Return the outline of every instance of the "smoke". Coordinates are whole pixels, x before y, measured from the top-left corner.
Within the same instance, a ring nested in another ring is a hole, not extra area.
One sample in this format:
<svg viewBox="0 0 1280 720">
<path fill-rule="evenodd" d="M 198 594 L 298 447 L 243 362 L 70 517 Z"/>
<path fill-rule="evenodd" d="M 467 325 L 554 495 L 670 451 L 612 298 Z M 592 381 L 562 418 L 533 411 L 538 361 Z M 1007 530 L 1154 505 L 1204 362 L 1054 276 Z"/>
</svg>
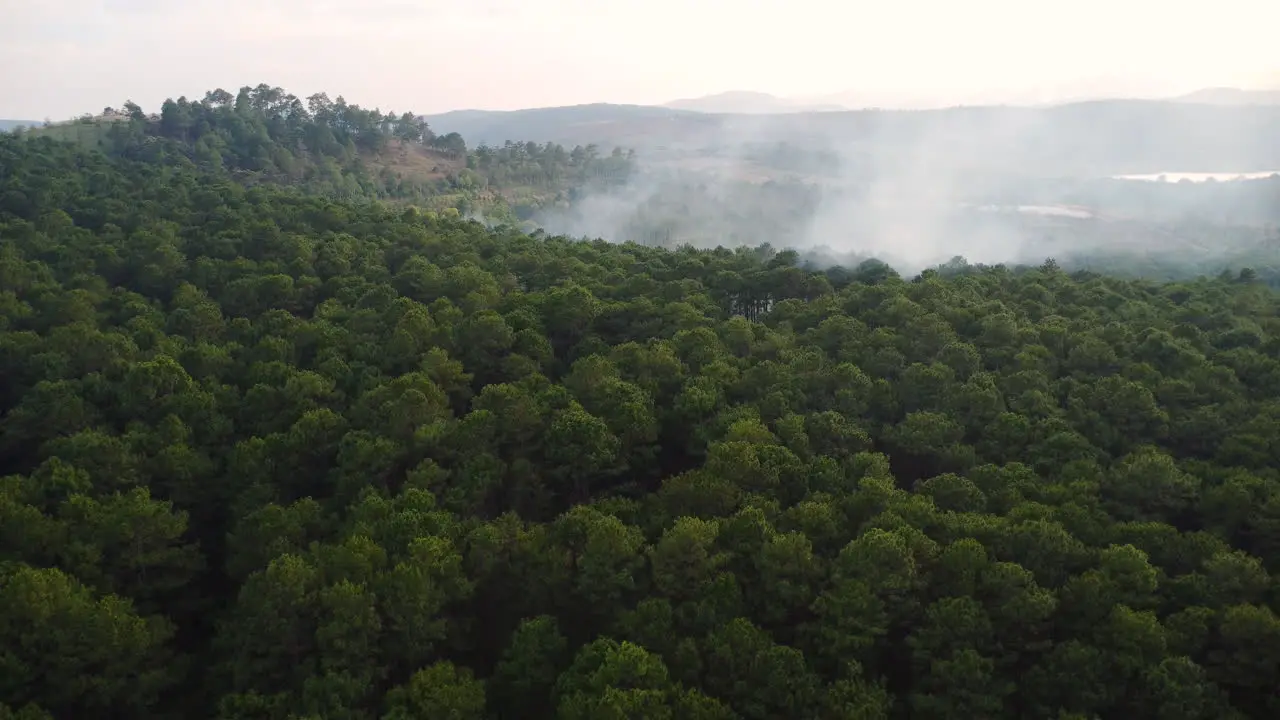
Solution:
<svg viewBox="0 0 1280 720">
<path fill-rule="evenodd" d="M 970 108 L 909 112 L 836 112 L 766 116 L 718 116 L 715 132 L 695 145 L 679 146 L 662 135 L 667 129 L 655 122 L 651 146 L 640 148 L 640 165 L 625 186 L 590 190 L 569 205 L 540 212 L 533 221 L 551 233 L 657 245 L 732 246 L 768 244 L 829 258 L 878 258 L 907 275 L 961 256 L 973 263 L 1038 264 L 1048 257 L 1065 258 L 1120 252 L 1136 254 L 1226 251 L 1203 236 L 1213 231 L 1201 225 L 1263 227 L 1280 222 L 1280 178 L 1205 184 L 1149 182 L 1111 179 L 1122 174 L 1268 172 L 1280 169 L 1280 145 L 1272 140 L 1280 121 L 1280 108 L 1233 108 L 1130 101 L 1084 103 L 1051 108 Z"/>
<path fill-rule="evenodd" d="M 662 181 L 643 171 L 640 177 L 619 188 L 603 191 L 590 192 L 572 202 L 568 208 L 554 208 L 540 212 L 534 216 L 534 222 L 550 233 L 575 237 L 582 236 L 603 238 L 619 242 L 645 242 L 651 238 L 636 237 L 636 229 L 645 207 L 654 201 L 663 185 Z"/>
</svg>

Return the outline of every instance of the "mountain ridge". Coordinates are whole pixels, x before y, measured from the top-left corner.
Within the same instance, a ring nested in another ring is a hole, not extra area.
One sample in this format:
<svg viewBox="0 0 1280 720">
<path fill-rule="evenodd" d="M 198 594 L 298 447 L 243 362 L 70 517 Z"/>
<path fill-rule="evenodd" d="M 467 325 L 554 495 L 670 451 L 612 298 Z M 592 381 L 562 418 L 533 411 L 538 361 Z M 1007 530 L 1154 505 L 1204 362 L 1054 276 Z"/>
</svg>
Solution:
<svg viewBox="0 0 1280 720">
<path fill-rule="evenodd" d="M 750 143 L 776 143 L 861 157 L 860 162 L 900 163 L 927 153 L 948 163 L 974 164 L 992 169 L 1030 166 L 1050 175 L 1271 171 L 1280 166 L 1280 145 L 1248 140 L 1273 136 L 1280 125 L 1280 106 L 1190 103 L 1167 100 L 1103 99 L 1042 107 L 1002 106 L 957 107 L 929 110 L 863 110 L 761 114 L 717 114 L 648 106 L 601 105 L 423 116 L 438 133 L 458 132 L 471 142 L 500 145 L 507 139 L 635 148 L 651 158 L 664 154 L 678 156 L 694 150 L 733 155 L 734 149 Z"/>
<path fill-rule="evenodd" d="M 1205 88 L 1174 98 L 1175 102 L 1236 106 L 1265 105 L 1263 106 L 1280 105 L 1280 89 L 1260 89 L 1250 90 L 1225 86 L 1219 87 Z"/>
<path fill-rule="evenodd" d="M 661 105 L 666 108 L 716 114 L 775 114 L 809 112 L 841 111 L 851 109 L 843 105 L 832 103 L 816 103 L 781 97 L 757 91 L 733 90 L 696 97 L 673 100 Z"/>
<path fill-rule="evenodd" d="M 18 127 L 35 127 L 43 124 L 39 121 L 4 119 L 0 119 L 0 132 L 10 131 Z"/>
</svg>

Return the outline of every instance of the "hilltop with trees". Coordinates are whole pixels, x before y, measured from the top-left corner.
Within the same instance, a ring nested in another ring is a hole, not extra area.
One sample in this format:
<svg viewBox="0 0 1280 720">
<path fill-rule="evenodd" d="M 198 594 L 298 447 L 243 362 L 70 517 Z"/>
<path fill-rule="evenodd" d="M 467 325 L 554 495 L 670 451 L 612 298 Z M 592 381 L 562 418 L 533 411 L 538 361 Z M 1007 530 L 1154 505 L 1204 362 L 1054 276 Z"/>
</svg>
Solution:
<svg viewBox="0 0 1280 720">
<path fill-rule="evenodd" d="M 68 122 L 25 130 L 22 134 L 69 140 L 120 158 L 142 162 L 168 164 L 188 162 L 211 172 L 225 171 L 242 184 L 268 183 L 295 186 L 309 193 L 345 200 L 375 199 L 416 204 L 438 211 L 453 209 L 463 215 L 480 214 L 510 223 L 528 217 L 541 208 L 567 203 L 570 191 L 625 183 L 635 154 L 618 147 L 604 154 L 594 145 L 566 148 L 558 144 L 508 141 L 500 145 L 470 147 L 459 133 L 437 134 L 415 113 L 367 109 L 321 92 L 303 99 L 280 88 L 263 84 L 243 87 L 234 95 L 223 89 L 208 91 L 200 100 L 167 99 L 158 111 L 149 113 L 133 102 Z"/>
</svg>

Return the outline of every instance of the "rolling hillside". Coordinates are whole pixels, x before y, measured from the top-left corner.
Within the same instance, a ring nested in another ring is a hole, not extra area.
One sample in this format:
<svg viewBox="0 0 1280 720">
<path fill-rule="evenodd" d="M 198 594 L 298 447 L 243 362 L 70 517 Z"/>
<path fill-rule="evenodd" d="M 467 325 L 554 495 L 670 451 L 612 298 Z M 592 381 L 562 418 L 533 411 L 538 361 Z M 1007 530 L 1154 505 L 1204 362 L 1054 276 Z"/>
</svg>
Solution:
<svg viewBox="0 0 1280 720">
<path fill-rule="evenodd" d="M 1237 106 L 1257 105 L 1274 106 L 1280 105 L 1280 89 L 1266 90 L 1244 90 L 1237 88 L 1222 87 L 1218 88 L 1207 88 L 1176 98 L 1177 102 Z"/>
<path fill-rule="evenodd" d="M 641 138 L 656 132 L 660 136 L 669 135 L 664 129 L 685 128 L 716 128 L 720 122 L 718 118 L 697 112 L 650 106 L 597 103 L 593 104 L 508 111 L 461 110 L 424 116 L 429 125 L 439 133 L 459 132 L 473 144 L 499 145 L 509 140 L 526 139 L 535 141 L 564 143 L 570 138 L 578 138 L 573 144 L 621 145 L 632 146 L 622 138 Z"/>
<path fill-rule="evenodd" d="M 610 147 L 607 154 L 593 148 L 526 142 L 482 144 L 453 133 L 437 133 L 411 111 L 400 114 L 367 109 L 319 93 L 303 99 L 275 86 L 242 87 L 236 96 L 220 88 L 203 94 L 203 100 L 169 99 L 154 113 L 132 104 L 75 120 L 32 128 L 24 137 L 69 142 L 116 157 L 181 166 L 192 164 L 247 185 L 284 185 L 309 193 L 351 201 L 372 199 L 412 204 L 430 211 L 480 215 L 499 222 L 518 222 L 547 206 L 563 203 L 574 192 L 626 182 L 632 159 L 622 148 Z"/>
<path fill-rule="evenodd" d="M 758 115 L 701 113 L 643 106 L 597 105 L 500 112 L 466 111 L 425 117 L 437 132 L 457 132 L 475 141 L 492 143 L 516 137 L 570 144 L 624 145 L 637 148 L 650 157 L 662 152 L 687 152 L 762 142 L 788 142 L 804 148 L 835 149 L 842 154 L 881 166 L 908 163 L 956 168 L 1044 175 L 1103 175 L 1145 172 L 1242 172 L 1280 169 L 1280 107 L 1212 105 L 1142 100 L 1111 100 L 1076 103 L 1046 108 L 983 107 L 914 111 L 871 110 Z"/>
<path fill-rule="evenodd" d="M 786 113 L 840 111 L 849 109 L 835 104 L 818 104 L 802 102 L 780 97 L 765 93 L 746 91 L 731 91 L 704 96 L 677 100 L 666 103 L 663 107 L 697 112 L 721 114 L 779 114 Z"/>
</svg>

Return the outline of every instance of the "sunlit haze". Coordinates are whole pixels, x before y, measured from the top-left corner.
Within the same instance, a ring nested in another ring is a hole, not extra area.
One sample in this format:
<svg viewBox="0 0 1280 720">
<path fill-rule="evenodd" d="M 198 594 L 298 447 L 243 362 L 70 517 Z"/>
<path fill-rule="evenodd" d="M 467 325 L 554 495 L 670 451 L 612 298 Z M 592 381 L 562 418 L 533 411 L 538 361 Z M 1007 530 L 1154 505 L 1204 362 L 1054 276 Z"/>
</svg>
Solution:
<svg viewBox="0 0 1280 720">
<path fill-rule="evenodd" d="M 369 106 L 428 113 L 463 108 L 503 109 L 598 102 L 649 104 L 731 90 L 750 90 L 797 98 L 821 98 L 846 105 L 1049 101 L 1096 95 L 1162 96 L 1213 86 L 1257 87 L 1277 82 L 1280 47 L 1273 39 L 1277 12 L 1267 0 L 1222 0 L 1212 3 L 1171 3 L 1154 0 L 1076 0 L 1067 4 L 1016 0 L 832 2 L 813 0 L 522 0 L 330 2 L 326 0 L 3 0 L 0 50 L 0 118 L 59 119 L 133 99 L 148 108 L 171 96 L 266 82 L 302 95 L 323 90 Z"/>
</svg>

